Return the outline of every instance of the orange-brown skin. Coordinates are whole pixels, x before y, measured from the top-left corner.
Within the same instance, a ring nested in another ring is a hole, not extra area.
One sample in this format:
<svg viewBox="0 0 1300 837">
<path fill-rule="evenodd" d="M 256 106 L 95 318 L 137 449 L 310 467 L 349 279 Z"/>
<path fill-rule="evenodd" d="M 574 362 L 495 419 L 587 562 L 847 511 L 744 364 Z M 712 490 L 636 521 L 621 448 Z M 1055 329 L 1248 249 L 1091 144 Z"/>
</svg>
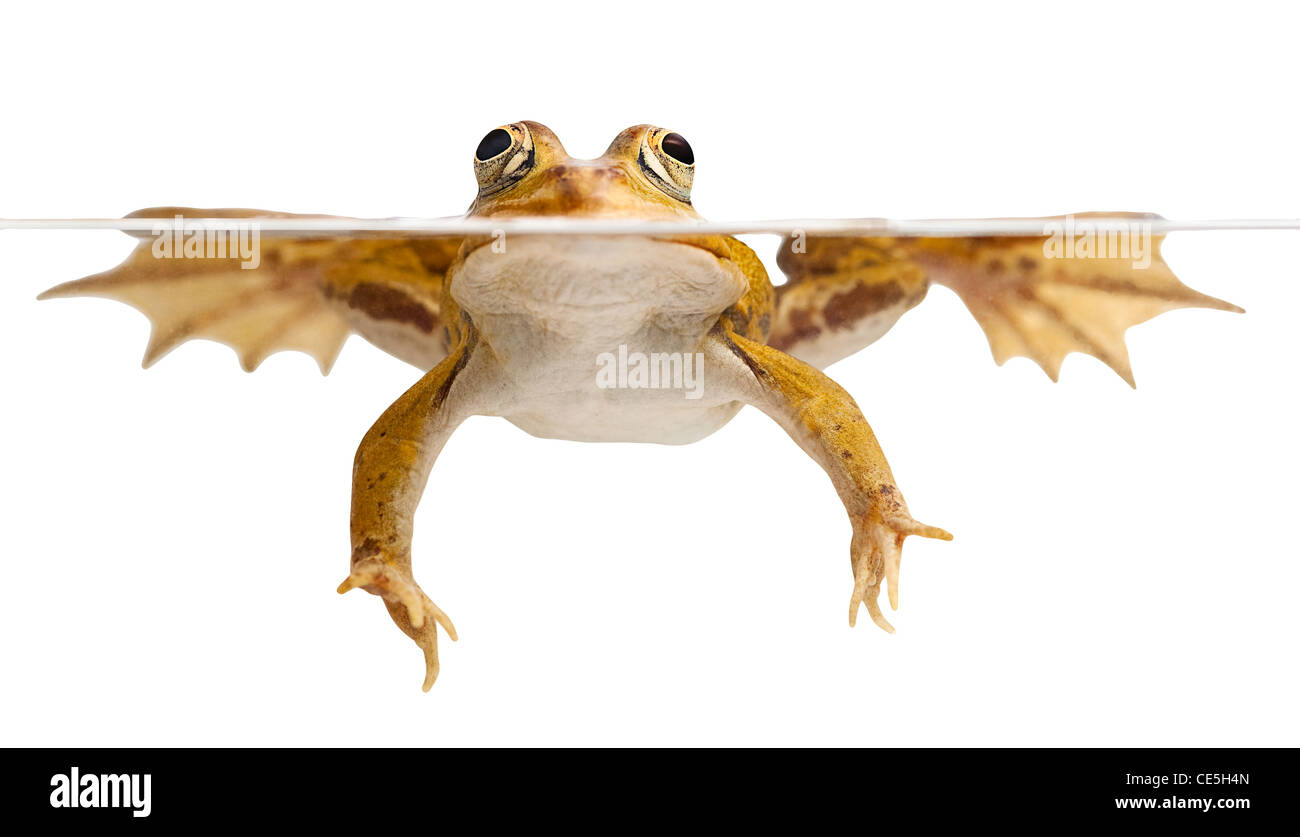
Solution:
<svg viewBox="0 0 1300 837">
<path fill-rule="evenodd" d="M 874 622 L 892 632 L 876 601 L 883 582 L 895 608 L 901 545 L 909 534 L 948 539 L 948 533 L 913 520 L 874 434 L 853 399 L 818 369 L 871 343 L 924 297 L 931 281 L 953 287 L 983 326 L 999 363 L 1015 353 L 1030 356 L 1055 378 L 1065 352 L 1082 350 L 1101 358 L 1132 383 L 1122 336 L 1124 328 L 1170 308 L 1193 305 L 1240 310 L 1181 285 L 1155 251 L 1149 271 L 1118 259 L 1048 259 L 1040 238 L 940 239 L 789 238 L 777 259 L 790 282 L 775 290 L 762 263 L 748 246 L 727 236 L 701 235 L 660 238 L 703 251 L 727 269 L 705 274 L 745 280 L 699 340 L 710 378 L 723 392 L 723 407 L 752 404 L 773 418 L 828 473 L 852 521 L 850 624 L 864 602 Z M 470 414 L 499 412 L 510 397 L 510 377 L 480 328 L 458 303 L 451 289 L 472 256 L 492 238 L 397 238 L 303 239 L 266 237 L 257 270 L 244 270 L 227 259 L 158 260 L 146 240 L 118 269 L 53 288 L 43 296 L 101 295 L 128 302 L 148 314 L 155 327 L 144 362 L 147 366 L 184 340 L 202 336 L 230 343 L 250 372 L 268 354 L 287 347 L 307 351 L 327 370 L 351 330 L 426 371 L 380 418 L 361 441 L 354 463 L 350 573 L 338 591 L 359 587 L 381 597 L 393 620 L 425 653 L 427 690 L 438 676 L 437 625 L 456 638 L 451 621 L 419 588 L 412 573 L 413 517 L 435 458 L 458 424 Z M 474 162 L 481 189 L 468 214 L 482 218 L 553 216 L 677 221 L 699 218 L 688 198 L 694 166 L 659 154 L 666 132 L 646 125 L 626 129 L 596 161 L 573 160 L 546 127 L 527 121 L 506 126 L 512 145 L 504 155 Z M 135 213 L 142 217 L 283 217 L 282 212 L 161 208 Z"/>
<path fill-rule="evenodd" d="M 855 402 L 843 389 L 815 368 L 770 346 L 736 333 L 727 323 L 720 323 L 710 350 L 725 360 L 727 352 L 742 364 L 750 376 L 749 401 L 777 421 L 812 459 L 826 470 L 849 515 L 853 530 L 850 553 L 854 584 L 849 610 L 849 623 L 854 626 L 860 605 L 865 604 L 874 622 L 885 631 L 894 632 L 877 604 L 881 581 L 888 580 L 890 605 L 896 609 L 901 546 L 908 534 L 950 540 L 952 536 L 943 530 L 912 519 L 875 435 Z"/>
<path fill-rule="evenodd" d="M 850 353 L 862 341 L 853 334 L 873 316 L 880 318 L 877 328 L 886 331 L 901 314 L 923 301 L 930 284 L 924 272 L 895 247 L 890 239 L 815 238 L 784 241 L 776 261 L 789 280 L 777 289 L 771 346 L 792 353 L 821 367 Z M 837 351 L 838 338 L 843 340 L 844 348 Z"/>
<path fill-rule="evenodd" d="M 947 286 L 957 293 L 985 331 L 997 364 L 1017 355 L 1032 359 L 1056 382 L 1064 356 L 1076 350 L 1101 359 L 1131 386 L 1136 386 L 1124 340 L 1126 329 L 1167 311 L 1189 306 L 1241 312 L 1239 307 L 1196 291 L 1179 281 L 1160 254 L 1161 236 L 1142 241 L 1141 222 L 1158 216 L 1139 213 L 1081 213 L 1071 217 L 1082 224 L 1095 215 L 1132 217 L 1134 228 L 1118 232 L 1107 244 L 1109 250 L 1086 257 L 1059 257 L 1043 237 L 929 238 L 813 238 L 783 241 L 777 262 L 791 280 L 779 289 L 772 345 L 825 366 L 861 347 L 835 342 L 835 334 L 850 331 L 873 313 L 893 308 L 895 318 L 923 300 L 930 281 Z"/>
<path fill-rule="evenodd" d="M 429 428 L 441 422 L 453 427 L 463 416 L 443 417 L 445 401 L 456 392 L 457 379 L 480 346 L 480 336 L 470 319 L 462 314 L 450 291 L 453 276 L 473 251 L 492 244 L 492 238 L 467 239 L 444 275 L 440 309 L 454 345 L 446 358 L 382 416 L 359 446 L 354 469 L 352 519 L 352 572 L 340 587 L 340 593 L 358 587 L 383 597 L 392 619 L 422 648 L 426 658 L 426 690 L 432 685 L 439 671 L 436 625 L 441 624 L 454 640 L 456 635 L 449 618 L 426 597 L 413 578 L 411 567 L 412 518 L 427 473 L 445 436 Z M 575 165 L 549 130 L 535 123 L 527 123 L 536 159 L 531 173 L 498 199 L 477 199 L 469 214 L 474 217 L 557 216 L 653 218 L 667 220 L 699 217 L 691 207 L 654 190 L 636 170 L 636 155 L 648 126 L 637 126 L 621 133 L 600 159 Z M 743 297 L 725 311 L 719 323 L 728 337 L 752 345 L 767 338 L 774 295 L 766 270 L 751 249 L 734 238 L 723 236 L 678 236 L 665 239 L 686 244 L 738 265 L 749 283 Z M 877 463 L 887 473 L 888 467 L 859 413 L 856 420 L 865 432 L 839 441 L 854 445 L 865 468 Z M 773 377 L 773 392 L 797 385 L 798 374 Z M 815 388 L 822 382 L 811 379 L 804 386 Z M 856 502 L 863 515 L 869 502 Z"/>
<path fill-rule="evenodd" d="M 458 636 L 450 620 L 419 588 L 413 577 L 411 547 L 414 514 L 431 466 L 456 419 L 446 434 L 431 434 L 429 424 L 446 420 L 443 409 L 459 373 L 464 369 L 477 345 L 477 335 L 469 325 L 454 350 L 385 412 L 363 439 L 354 460 L 353 499 L 350 526 L 352 534 L 351 573 L 338 589 L 341 594 L 357 586 L 382 597 L 394 622 L 423 649 L 426 660 L 425 690 L 431 687 L 439 672 L 436 626 L 440 624 L 454 641 Z"/>
</svg>

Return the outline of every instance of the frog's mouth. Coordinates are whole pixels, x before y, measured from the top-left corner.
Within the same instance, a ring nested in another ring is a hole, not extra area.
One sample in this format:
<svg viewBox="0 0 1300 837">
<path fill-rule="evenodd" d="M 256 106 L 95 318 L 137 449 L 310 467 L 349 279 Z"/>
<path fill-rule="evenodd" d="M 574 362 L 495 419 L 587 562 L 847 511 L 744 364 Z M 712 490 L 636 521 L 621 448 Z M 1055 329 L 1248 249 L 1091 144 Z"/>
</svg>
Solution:
<svg viewBox="0 0 1300 837">
<path fill-rule="evenodd" d="M 462 259 L 466 260 L 486 247 L 494 253 L 503 255 L 507 254 L 511 242 L 544 240 L 554 242 L 558 251 L 564 249 L 565 242 L 594 241 L 622 241 L 639 243 L 654 242 L 685 245 L 703 250 L 721 259 L 727 258 L 731 252 L 724 236 L 703 234 L 666 233 L 662 235 L 655 235 L 642 232 L 604 232 L 586 233 L 580 230 L 572 230 L 554 233 L 540 233 L 532 232 L 510 235 L 503 230 L 494 235 L 468 237 L 464 240 L 461 252 Z"/>
<path fill-rule="evenodd" d="M 494 219 L 513 222 L 533 220 L 551 223 L 567 220 L 578 222 L 639 222 L 644 224 L 699 221 L 700 217 L 692 207 L 665 195 L 636 174 L 633 162 L 623 161 L 569 159 L 535 174 L 536 179 L 524 181 L 508 192 L 484 202 L 481 197 L 470 208 L 467 218 Z M 601 235 L 611 239 L 626 238 L 640 246 L 649 241 L 682 244 L 704 250 L 721 259 L 728 256 L 730 249 L 723 237 L 715 235 L 652 235 L 628 233 Z M 502 231 L 490 236 L 467 239 L 462 251 L 466 260 L 486 246 L 499 254 L 508 254 L 512 241 L 526 237 Z M 580 229 L 551 235 L 555 241 L 557 254 L 565 248 L 564 240 L 588 238 Z M 526 238 L 534 240 L 547 235 L 530 233 Z"/>
<path fill-rule="evenodd" d="M 563 311 L 607 310 L 612 320 L 624 315 L 643 320 L 649 312 L 673 311 L 707 313 L 720 311 L 738 300 L 749 284 L 740 269 L 708 243 L 633 235 L 565 236 L 517 235 L 497 244 L 481 242 L 469 250 L 449 274 L 451 295 L 471 316 L 484 314 L 513 315 L 526 311 L 563 319 Z"/>
</svg>

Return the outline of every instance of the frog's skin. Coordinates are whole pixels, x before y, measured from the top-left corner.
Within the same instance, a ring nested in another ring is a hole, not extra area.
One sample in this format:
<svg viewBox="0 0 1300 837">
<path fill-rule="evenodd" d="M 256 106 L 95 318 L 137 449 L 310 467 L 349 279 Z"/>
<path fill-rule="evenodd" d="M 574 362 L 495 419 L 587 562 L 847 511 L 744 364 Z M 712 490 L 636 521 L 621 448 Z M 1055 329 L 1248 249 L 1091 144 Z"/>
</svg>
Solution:
<svg viewBox="0 0 1300 837">
<path fill-rule="evenodd" d="M 914 520 L 869 425 L 852 398 L 819 369 L 870 344 L 924 297 L 932 280 L 955 289 L 984 327 L 998 363 L 1015 354 L 1034 358 L 1054 380 L 1069 351 L 1095 354 L 1132 383 L 1123 337 L 1125 328 L 1169 309 L 1193 306 L 1240 310 L 1183 286 L 1158 256 L 1141 269 L 1130 258 L 1047 258 L 1040 238 L 926 239 L 786 239 L 777 260 L 789 281 L 775 289 L 756 253 L 733 237 L 594 237 L 263 239 L 260 268 L 246 271 L 230 259 L 158 259 L 147 240 L 117 269 L 51 289 L 44 296 L 100 295 L 131 303 L 149 315 L 154 326 L 145 366 L 188 338 L 207 337 L 232 344 L 250 372 L 268 353 L 289 347 L 311 353 L 325 372 L 352 330 L 426 373 L 381 416 L 359 445 L 353 475 L 351 571 L 338 591 L 360 588 L 381 597 L 394 622 L 424 650 L 427 690 L 438 675 L 437 625 L 455 639 L 453 624 L 414 582 L 411 549 L 413 517 L 434 460 L 456 427 L 470 415 L 500 415 L 533 435 L 585 441 L 691 442 L 714 432 L 748 403 L 774 419 L 829 475 L 852 521 L 850 625 L 863 603 L 878 626 L 892 632 L 877 603 L 882 582 L 896 608 L 901 546 L 909 534 L 949 540 L 949 533 Z M 700 218 L 689 201 L 694 155 L 679 136 L 645 124 L 621 132 L 600 159 L 571 159 L 550 129 L 522 121 L 489 132 L 474 157 L 479 190 L 469 217 L 569 216 L 673 221 Z M 680 389 L 604 388 L 597 385 L 598 357 L 622 346 L 633 352 L 668 352 L 703 357 L 701 397 L 688 400 Z M 260 217 L 276 212 L 164 208 L 135 212 L 134 217 Z"/>
</svg>

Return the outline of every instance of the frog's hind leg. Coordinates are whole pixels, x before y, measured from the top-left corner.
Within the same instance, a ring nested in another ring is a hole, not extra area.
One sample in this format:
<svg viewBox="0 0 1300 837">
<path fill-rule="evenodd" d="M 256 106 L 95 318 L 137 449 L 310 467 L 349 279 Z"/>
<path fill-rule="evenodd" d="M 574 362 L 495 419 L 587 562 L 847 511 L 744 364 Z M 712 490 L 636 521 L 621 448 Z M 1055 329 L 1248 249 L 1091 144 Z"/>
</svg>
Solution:
<svg viewBox="0 0 1300 837">
<path fill-rule="evenodd" d="M 260 233 L 259 219 L 307 217 L 252 209 L 205 209 L 162 207 L 134 212 L 129 218 L 153 218 L 174 223 L 179 218 L 215 217 L 230 219 L 236 228 L 226 231 L 183 230 L 165 235 L 140 234 L 141 241 L 119 267 L 51 288 L 40 299 L 85 296 L 106 297 L 134 306 L 149 318 L 153 327 L 142 365 L 148 367 L 188 339 L 211 339 L 233 347 L 244 370 L 254 371 L 269 354 L 292 349 L 310 354 L 327 374 L 350 332 L 357 331 L 383 349 L 427 370 L 445 355 L 439 311 L 442 272 L 459 245 L 458 239 L 403 239 L 292 238 Z"/>
<path fill-rule="evenodd" d="M 780 424 L 799 445 L 827 472 L 850 516 L 853 532 L 850 552 L 854 583 L 849 610 L 849 625 L 855 624 L 859 609 L 864 603 L 873 621 L 885 631 L 893 631 L 877 603 L 882 582 L 886 583 L 891 607 L 897 608 L 902 543 L 909 534 L 948 540 L 948 532 L 913 520 L 873 432 L 855 402 L 844 390 L 815 368 L 777 349 L 739 335 L 720 323 L 706 340 L 707 379 L 722 391 L 712 393 L 712 397 L 731 398 L 756 406 Z"/>
<path fill-rule="evenodd" d="M 1136 386 L 1124 337 L 1127 328 L 1174 309 L 1196 307 L 1241 313 L 1240 307 L 1189 288 L 1180 281 L 1159 253 L 1163 237 L 1152 235 L 1144 225 L 1159 216 L 1137 213 L 1085 213 L 1055 220 L 1052 233 L 1043 237 L 1009 237 L 913 239 L 907 248 L 933 281 L 955 290 L 984 331 L 998 365 L 1015 356 L 1029 357 L 1056 382 L 1064 358 L 1071 352 L 1090 354 L 1108 365 L 1131 386 Z M 1129 227 L 1102 233 L 1088 226 L 1091 215 L 1130 218 Z M 1069 248 L 1057 230 L 1069 224 L 1080 234 Z"/>
<path fill-rule="evenodd" d="M 1159 216 L 1135 213 L 1102 213 L 1123 222 L 1117 227 L 1088 226 L 1096 212 L 1045 220 L 1043 236 L 912 238 L 787 238 L 777 260 L 791 280 L 779 290 L 771 343 L 819 367 L 850 353 L 883 333 L 901 313 L 921 299 L 927 280 L 955 290 L 985 332 L 997 364 L 1015 356 L 1029 357 L 1056 381 L 1064 358 L 1073 351 L 1089 354 L 1105 362 L 1131 386 L 1136 385 L 1123 335 L 1128 328 L 1172 309 L 1195 307 L 1240 312 L 1239 307 L 1189 288 L 1180 281 L 1159 253 L 1163 237 L 1150 234 L 1150 222 Z"/>
<path fill-rule="evenodd" d="M 784 240 L 777 261 L 788 280 L 777 288 L 769 344 L 819 369 L 853 354 L 883 336 L 903 314 L 920 303 L 926 295 L 929 284 L 922 270 L 895 247 L 893 239 L 837 238 L 809 238 L 801 236 Z"/>
<path fill-rule="evenodd" d="M 491 350 L 479 351 L 479 332 L 462 320 L 462 340 L 447 357 L 390 406 L 363 438 L 354 461 L 351 524 L 352 557 L 350 573 L 337 590 L 341 594 L 358 587 L 382 598 L 392 619 L 423 650 L 426 666 L 423 689 L 430 690 L 439 673 L 437 629 L 440 624 L 453 640 L 458 637 L 449 617 L 427 597 L 413 578 L 411 549 L 414 516 L 435 459 L 457 426 L 468 416 L 490 410 L 499 387 Z"/>
</svg>

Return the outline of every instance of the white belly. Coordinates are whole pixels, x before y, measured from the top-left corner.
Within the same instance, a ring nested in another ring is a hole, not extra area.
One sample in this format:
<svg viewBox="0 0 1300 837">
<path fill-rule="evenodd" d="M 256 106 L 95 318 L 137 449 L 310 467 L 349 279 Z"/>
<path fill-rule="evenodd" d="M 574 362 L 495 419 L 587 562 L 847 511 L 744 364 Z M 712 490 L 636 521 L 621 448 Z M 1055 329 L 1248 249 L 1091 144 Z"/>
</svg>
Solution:
<svg viewBox="0 0 1300 837">
<path fill-rule="evenodd" d="M 711 433 L 731 418 L 740 407 L 711 386 L 699 354 L 702 341 L 721 313 L 742 296 L 748 284 L 740 269 L 697 247 L 634 237 L 513 237 L 505 241 L 504 253 L 485 245 L 472 253 L 451 279 L 451 294 L 479 328 L 483 340 L 500 361 L 512 390 L 504 417 L 537 436 L 585 441 L 689 442 Z"/>
</svg>

